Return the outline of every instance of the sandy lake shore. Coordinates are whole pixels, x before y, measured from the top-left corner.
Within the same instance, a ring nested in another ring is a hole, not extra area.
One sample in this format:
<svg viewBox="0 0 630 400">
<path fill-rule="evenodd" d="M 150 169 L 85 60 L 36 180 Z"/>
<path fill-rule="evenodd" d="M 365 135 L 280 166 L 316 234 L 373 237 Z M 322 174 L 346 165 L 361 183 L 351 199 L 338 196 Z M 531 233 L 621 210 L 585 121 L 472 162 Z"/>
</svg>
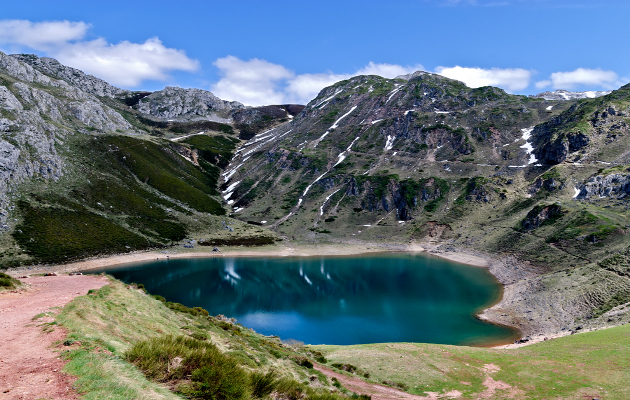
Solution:
<svg viewBox="0 0 630 400">
<path fill-rule="evenodd" d="M 211 248 L 207 250 L 175 248 L 164 251 L 145 251 L 99 257 L 73 263 L 54 265 L 37 265 L 10 269 L 6 273 L 14 277 L 51 272 L 62 273 L 67 273 L 92 270 L 116 265 L 169 258 L 241 257 L 305 257 L 328 256 L 348 256 L 374 253 L 395 252 L 423 253 L 464 264 L 488 268 L 491 264 L 490 260 L 464 252 L 440 251 L 436 245 L 418 244 L 407 245 L 393 244 L 318 244 L 314 245 L 300 244 L 291 246 L 285 245 L 264 246 L 253 249 L 240 247 L 221 247 L 220 252 L 213 252 Z"/>
</svg>

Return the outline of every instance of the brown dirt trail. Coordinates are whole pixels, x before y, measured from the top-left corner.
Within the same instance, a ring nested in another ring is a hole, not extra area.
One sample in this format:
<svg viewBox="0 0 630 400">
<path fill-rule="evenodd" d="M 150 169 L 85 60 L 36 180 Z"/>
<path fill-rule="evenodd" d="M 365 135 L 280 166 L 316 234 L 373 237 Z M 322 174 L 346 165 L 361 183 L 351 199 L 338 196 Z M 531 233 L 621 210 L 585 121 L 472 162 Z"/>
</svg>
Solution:
<svg viewBox="0 0 630 400">
<path fill-rule="evenodd" d="M 0 399 L 76 399 L 79 395 L 71 388 L 74 378 L 61 372 L 66 362 L 60 358 L 58 353 L 51 348 L 54 342 L 63 340 L 66 334 L 62 328 L 51 324 L 52 331 L 45 333 L 42 324 L 53 320 L 50 316 L 33 320 L 36 315 L 47 312 L 57 313 L 56 307 L 63 307 L 77 296 L 87 294 L 88 290 L 100 288 L 108 283 L 107 277 L 79 275 L 75 276 L 61 275 L 59 276 L 38 276 L 22 280 L 31 287 L 27 290 L 0 293 Z"/>
</svg>

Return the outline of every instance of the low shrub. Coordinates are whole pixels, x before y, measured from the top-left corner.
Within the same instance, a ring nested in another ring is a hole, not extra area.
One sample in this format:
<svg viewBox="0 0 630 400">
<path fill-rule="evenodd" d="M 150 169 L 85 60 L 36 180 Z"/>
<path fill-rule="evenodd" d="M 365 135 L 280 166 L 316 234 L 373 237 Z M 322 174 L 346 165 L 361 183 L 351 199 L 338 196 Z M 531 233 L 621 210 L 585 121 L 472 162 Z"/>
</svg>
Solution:
<svg viewBox="0 0 630 400">
<path fill-rule="evenodd" d="M 276 387 L 275 392 L 279 394 L 278 398 L 283 398 L 289 400 L 297 400 L 302 398 L 304 393 L 305 389 L 304 385 L 298 382 L 293 379 L 287 378 L 281 378 L 277 383 Z"/>
<path fill-rule="evenodd" d="M 248 246 L 260 246 L 274 244 L 275 242 L 275 238 L 271 236 L 240 236 L 242 237 L 222 238 L 211 239 L 204 241 L 199 241 L 198 244 L 204 246 L 241 246 L 239 245 Z"/>
<path fill-rule="evenodd" d="M 300 366 L 307 367 L 305 368 L 311 369 L 314 367 L 313 366 L 312 362 L 305 357 L 297 356 L 295 356 L 291 358 L 294 362 Z"/>
<path fill-rule="evenodd" d="M 6 274 L 2 273 L 0 273 L 0 287 L 8 289 L 13 289 L 20 285 L 20 281 L 17 280 Z"/>
<path fill-rule="evenodd" d="M 173 310 L 193 315 L 194 316 L 209 316 L 209 312 L 201 307 L 195 307 L 191 308 L 179 303 L 169 302 L 165 302 L 165 305 L 169 308 Z M 161 301 L 165 300 L 157 299 Z M 161 297 L 160 295 L 156 297 Z"/>
<path fill-rule="evenodd" d="M 190 334 L 190 335 L 193 339 L 204 341 L 208 339 L 208 336 L 205 332 L 201 331 L 195 331 Z"/>
<path fill-rule="evenodd" d="M 224 358 L 222 361 L 212 365 L 203 366 L 192 373 L 191 379 L 193 382 L 190 389 L 183 392 L 193 397 L 201 399 L 224 400 L 237 400 L 249 398 L 249 382 L 247 378 L 247 373 L 243 370 L 235 363 L 228 358 Z"/>
<path fill-rule="evenodd" d="M 277 375 L 273 370 L 267 373 L 257 372 L 252 372 L 250 375 L 250 380 L 251 394 L 253 398 L 263 398 L 267 396 L 273 392 L 278 384 Z"/>
<path fill-rule="evenodd" d="M 176 381 L 191 378 L 191 384 L 182 384 L 177 387 L 179 391 L 192 398 L 220 400 L 237 400 L 249 398 L 249 376 L 238 364 L 234 359 L 221 353 L 214 344 L 184 336 L 177 336 L 167 335 L 135 343 L 125 355 L 126 359 L 138 367 L 147 376 L 159 382 Z"/>
<path fill-rule="evenodd" d="M 386 380 L 384 380 L 380 383 L 382 383 L 385 385 L 391 386 L 399 389 L 404 391 L 408 390 L 408 385 L 404 384 L 406 383 L 392 381 Z"/>
</svg>

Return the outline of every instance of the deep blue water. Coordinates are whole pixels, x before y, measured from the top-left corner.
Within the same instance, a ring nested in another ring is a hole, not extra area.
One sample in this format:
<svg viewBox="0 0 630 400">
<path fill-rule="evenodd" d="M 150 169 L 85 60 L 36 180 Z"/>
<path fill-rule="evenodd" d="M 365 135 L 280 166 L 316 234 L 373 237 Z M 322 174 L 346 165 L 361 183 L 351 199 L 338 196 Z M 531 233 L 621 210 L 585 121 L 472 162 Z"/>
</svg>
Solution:
<svg viewBox="0 0 630 400">
<path fill-rule="evenodd" d="M 109 273 L 125 282 L 143 283 L 150 293 L 162 295 L 170 301 L 181 303 L 190 307 L 201 306 L 214 315 L 220 314 L 236 318 L 239 323 L 265 335 L 277 335 L 284 339 L 294 339 L 310 344 L 354 344 L 384 342 L 417 342 L 478 345 L 515 340 L 517 331 L 478 320 L 474 314 L 499 300 L 502 287 L 486 269 L 459 264 L 425 255 L 384 254 L 375 256 L 287 258 L 231 258 L 175 259 L 129 264 L 96 271 Z"/>
</svg>

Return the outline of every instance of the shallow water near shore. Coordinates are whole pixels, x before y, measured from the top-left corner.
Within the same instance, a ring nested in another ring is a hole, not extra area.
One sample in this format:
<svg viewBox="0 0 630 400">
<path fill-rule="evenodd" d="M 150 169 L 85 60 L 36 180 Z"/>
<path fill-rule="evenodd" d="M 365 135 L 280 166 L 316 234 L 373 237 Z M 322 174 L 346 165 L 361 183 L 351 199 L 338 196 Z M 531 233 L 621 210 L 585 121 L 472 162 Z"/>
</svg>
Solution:
<svg viewBox="0 0 630 400">
<path fill-rule="evenodd" d="M 283 340 L 294 339 L 310 344 L 335 344 L 342 345 L 387 342 L 415 342 L 486 346 L 511 342 L 519 336 L 516 330 L 476 319 L 475 314 L 500 300 L 502 287 L 487 269 L 460 264 L 421 254 L 389 254 L 336 257 L 284 257 L 280 258 L 234 257 L 167 259 L 123 265 L 87 271 L 91 273 L 106 272 L 125 282 L 143 283 L 150 293 L 163 296 L 169 301 L 206 308 L 212 316 L 220 314 L 236 318 L 239 323 L 262 334 L 280 336 Z"/>
</svg>

